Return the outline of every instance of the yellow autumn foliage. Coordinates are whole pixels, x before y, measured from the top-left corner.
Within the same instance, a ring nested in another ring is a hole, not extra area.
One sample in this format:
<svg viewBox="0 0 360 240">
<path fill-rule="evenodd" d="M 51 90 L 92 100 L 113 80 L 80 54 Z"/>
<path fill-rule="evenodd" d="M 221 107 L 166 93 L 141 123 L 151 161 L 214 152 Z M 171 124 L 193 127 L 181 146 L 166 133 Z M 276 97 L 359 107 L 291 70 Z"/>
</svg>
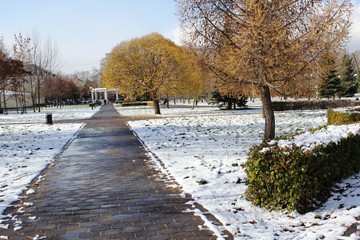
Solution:
<svg viewBox="0 0 360 240">
<path fill-rule="evenodd" d="M 148 95 L 153 101 L 156 114 L 160 114 L 159 101 L 161 97 L 172 95 L 190 96 L 196 98 L 200 96 L 202 91 L 203 83 L 200 72 L 195 59 L 187 49 L 178 46 L 158 33 L 153 33 L 142 37 L 123 42 L 116 46 L 112 51 L 105 64 L 101 80 L 101 84 L 105 87 L 118 88 L 120 92 L 130 98 Z"/>
<path fill-rule="evenodd" d="M 221 92 L 234 95 L 244 92 L 248 94 L 258 92 L 261 98 L 265 122 L 264 139 L 273 139 L 275 135 L 275 117 L 270 96 L 288 93 L 294 86 L 298 90 L 290 92 L 299 95 L 298 91 L 305 89 L 302 85 L 313 80 L 308 77 L 301 77 L 301 75 L 312 75 L 314 67 L 320 55 L 330 46 L 341 46 L 347 38 L 350 25 L 350 18 L 352 10 L 352 0 L 268 0 L 208 0 L 204 1 L 194 0 L 176 0 L 178 7 L 178 11 L 182 24 L 182 28 L 189 42 L 201 55 L 213 76 Z M 308 87 L 305 91 L 309 94 Z M 297 81 L 303 81 L 300 85 Z"/>
</svg>

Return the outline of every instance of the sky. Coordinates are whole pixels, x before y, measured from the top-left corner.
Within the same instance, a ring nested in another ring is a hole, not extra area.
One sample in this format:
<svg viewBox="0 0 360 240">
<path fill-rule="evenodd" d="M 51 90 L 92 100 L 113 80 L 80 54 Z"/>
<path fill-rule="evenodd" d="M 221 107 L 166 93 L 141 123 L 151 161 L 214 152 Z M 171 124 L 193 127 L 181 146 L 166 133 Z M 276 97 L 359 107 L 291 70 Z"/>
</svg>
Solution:
<svg viewBox="0 0 360 240">
<path fill-rule="evenodd" d="M 38 32 L 42 40 L 50 39 L 56 43 L 60 56 L 60 65 L 58 70 L 66 74 L 71 74 L 77 71 L 91 71 L 95 68 L 99 69 L 101 59 L 115 47 L 120 42 L 155 32 L 159 33 L 179 44 L 181 43 L 180 34 L 180 23 L 176 14 L 176 3 L 172 0 L 0 0 L 0 8 L 4 10 L 0 15 L 0 37 L 2 36 L 8 49 L 12 49 L 14 34 L 20 33 L 25 36 L 31 36 L 34 32 Z M 353 18 L 354 23 L 351 32 L 352 37 L 349 43 L 349 51 L 360 50 L 360 0 L 356 0 Z"/>
</svg>

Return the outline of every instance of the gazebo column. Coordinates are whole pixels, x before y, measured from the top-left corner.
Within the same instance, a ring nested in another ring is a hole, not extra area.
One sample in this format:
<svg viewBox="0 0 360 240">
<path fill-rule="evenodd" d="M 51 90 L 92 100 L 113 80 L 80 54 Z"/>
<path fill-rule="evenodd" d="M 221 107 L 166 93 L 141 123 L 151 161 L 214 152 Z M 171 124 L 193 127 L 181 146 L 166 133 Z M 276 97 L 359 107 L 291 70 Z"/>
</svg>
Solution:
<svg viewBox="0 0 360 240">
<path fill-rule="evenodd" d="M 108 94 L 107 90 L 104 90 L 104 98 L 108 104 L 109 101 L 108 100 Z"/>
<path fill-rule="evenodd" d="M 95 99 L 94 98 L 94 91 L 95 90 L 91 89 L 91 100 L 93 103 Z"/>
</svg>

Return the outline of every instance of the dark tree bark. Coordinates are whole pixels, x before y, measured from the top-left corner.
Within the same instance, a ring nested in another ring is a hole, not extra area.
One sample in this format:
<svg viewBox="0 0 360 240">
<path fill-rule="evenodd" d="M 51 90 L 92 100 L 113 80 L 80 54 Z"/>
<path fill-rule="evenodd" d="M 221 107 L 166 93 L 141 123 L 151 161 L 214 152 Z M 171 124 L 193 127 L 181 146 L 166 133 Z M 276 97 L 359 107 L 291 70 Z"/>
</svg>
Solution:
<svg viewBox="0 0 360 240">
<path fill-rule="evenodd" d="M 265 127 L 264 138 L 265 140 L 274 139 L 275 137 L 275 120 L 274 111 L 273 111 L 271 98 L 270 89 L 267 85 L 261 85 L 260 88 L 261 100 L 263 107 L 263 116 L 265 120 Z"/>
<path fill-rule="evenodd" d="M 155 113 L 156 114 L 161 114 L 160 110 L 160 106 L 159 101 L 157 98 L 153 98 L 152 102 L 153 100 L 153 105 Z"/>
</svg>

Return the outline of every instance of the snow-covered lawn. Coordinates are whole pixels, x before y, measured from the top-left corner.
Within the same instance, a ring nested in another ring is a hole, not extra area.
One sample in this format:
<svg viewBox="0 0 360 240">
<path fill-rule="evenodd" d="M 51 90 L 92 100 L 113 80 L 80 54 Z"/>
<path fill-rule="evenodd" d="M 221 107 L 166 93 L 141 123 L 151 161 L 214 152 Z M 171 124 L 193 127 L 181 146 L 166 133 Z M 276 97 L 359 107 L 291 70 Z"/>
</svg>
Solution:
<svg viewBox="0 0 360 240">
<path fill-rule="evenodd" d="M 264 122 L 259 108 L 252 108 L 248 110 L 221 111 L 214 107 L 207 108 L 203 106 L 195 109 L 179 108 L 162 109 L 163 118 L 129 122 L 129 124 L 153 155 L 154 162 L 161 158 L 159 166 L 165 173 L 175 178 L 185 192 L 191 193 L 195 200 L 216 216 L 237 239 L 340 239 L 342 234 L 360 215 L 360 173 L 340 183 L 339 188 L 321 209 L 304 215 L 295 213 L 269 212 L 254 206 L 244 198 L 246 176 L 241 165 L 246 161 L 248 149 L 252 146 L 261 142 Z M 0 115 L 0 215 L 11 202 L 18 199 L 18 196 L 46 165 L 50 164 L 63 148 L 84 125 L 76 123 L 45 125 L 45 112 L 52 112 L 54 120 L 77 119 L 88 118 L 100 108 L 93 110 L 86 106 L 78 108 L 44 109 L 42 113 L 37 113 Z M 290 111 L 276 114 L 278 135 L 293 133 L 297 131 L 320 126 L 326 123 L 326 111 Z M 117 108 L 120 113 L 126 115 L 154 115 L 151 107 L 138 107 L 136 108 Z M 354 234 L 350 239 L 359 239 Z M 30 194 L 34 190 L 28 190 Z"/>
<path fill-rule="evenodd" d="M 90 118 L 99 108 L 93 110 L 86 106 L 77 106 L 79 107 L 53 108 L 43 109 L 43 113 L 34 113 L 30 111 L 26 114 L 18 114 L 11 112 L 7 115 L 0 115 L 0 216 L 0 220 L 3 216 L 2 213 L 13 201 L 18 200 L 18 196 L 26 189 L 28 184 L 49 164 L 53 161 L 56 156 L 60 153 L 64 146 L 72 140 L 78 131 L 82 128 L 83 124 L 79 123 L 55 124 L 51 125 L 45 124 L 45 112 L 51 112 L 53 115 L 53 120 L 78 119 Z"/>
<path fill-rule="evenodd" d="M 236 115 L 245 110 L 236 110 L 224 111 L 215 106 L 202 106 L 196 107 L 192 109 L 191 105 L 184 105 L 178 106 L 171 105 L 171 108 L 161 107 L 161 113 L 160 117 L 174 117 L 185 116 L 208 115 L 215 115 L 213 116 L 234 114 Z M 154 115 L 154 108 L 145 106 L 133 107 L 120 107 L 119 104 L 116 108 L 122 115 L 129 116 L 150 116 Z M 260 107 L 253 107 L 246 110 L 246 114 L 253 113 L 258 113 L 261 111 Z"/>
<path fill-rule="evenodd" d="M 99 110 L 99 107 L 92 110 L 88 105 L 74 105 L 76 106 L 71 106 L 59 108 L 54 107 L 44 108 L 41 111 L 43 112 L 33 112 L 32 110 L 28 110 L 26 114 L 18 114 L 14 111 L 9 111 L 9 114 L 5 115 L 0 114 L 0 124 L 5 124 L 12 123 L 10 124 L 21 123 L 46 123 L 46 114 L 51 112 L 53 121 L 63 120 L 67 120 L 84 119 L 91 117 L 95 112 Z"/>
<path fill-rule="evenodd" d="M 263 131 L 264 122 L 261 116 L 260 110 L 220 111 L 215 108 L 201 108 L 193 110 L 177 108 L 168 109 L 162 109 L 164 116 L 173 116 L 169 118 L 154 119 L 128 122 L 131 127 L 154 157 L 154 161 L 161 160 L 160 168 L 167 174 L 175 178 L 185 192 L 191 193 L 195 200 L 206 208 L 222 222 L 231 233 L 238 239 L 338 239 L 350 225 L 356 221 L 355 217 L 360 216 L 360 174 L 346 180 L 338 186 L 345 191 L 335 192 L 325 205 L 319 210 L 302 215 L 295 213 L 288 214 L 284 212 L 266 211 L 253 205 L 245 199 L 245 183 L 246 175 L 242 167 L 247 157 L 247 153 L 250 147 L 261 142 Z M 277 136 L 316 127 L 326 124 L 326 111 L 290 111 L 276 114 L 277 130 Z M 126 115 L 137 115 L 152 114 L 152 109 L 147 107 L 140 107 L 136 108 L 117 108 L 120 113 Z M 349 239 L 356 239 L 360 237 L 354 234 Z"/>
</svg>

